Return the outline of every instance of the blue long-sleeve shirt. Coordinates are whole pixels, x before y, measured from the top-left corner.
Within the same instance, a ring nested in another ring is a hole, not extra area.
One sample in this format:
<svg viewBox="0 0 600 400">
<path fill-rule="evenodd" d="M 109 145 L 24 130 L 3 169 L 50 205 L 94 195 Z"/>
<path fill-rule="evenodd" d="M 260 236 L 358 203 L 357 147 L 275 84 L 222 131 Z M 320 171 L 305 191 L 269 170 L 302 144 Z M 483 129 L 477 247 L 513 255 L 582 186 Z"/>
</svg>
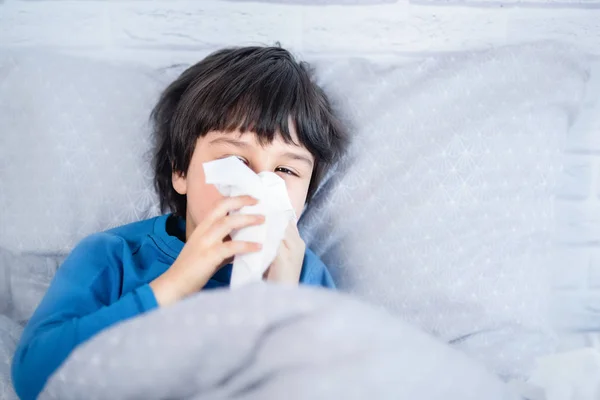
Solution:
<svg viewBox="0 0 600 400">
<path fill-rule="evenodd" d="M 180 239 L 185 231 L 185 221 L 169 214 L 130 224 L 87 237 L 77 245 L 58 270 L 46 294 L 25 328 L 12 362 L 12 377 L 15 390 L 22 400 L 35 399 L 41 391 L 50 376 L 77 346 L 107 327 L 154 309 L 158 306 L 149 283 L 170 267 L 184 246 L 184 242 Z M 334 287 L 333 281 L 327 269 L 313 252 L 306 250 L 300 280 L 301 284 L 329 287 Z M 229 284 L 231 273 L 231 264 L 219 270 L 206 284 L 205 289 L 223 287 Z"/>
</svg>

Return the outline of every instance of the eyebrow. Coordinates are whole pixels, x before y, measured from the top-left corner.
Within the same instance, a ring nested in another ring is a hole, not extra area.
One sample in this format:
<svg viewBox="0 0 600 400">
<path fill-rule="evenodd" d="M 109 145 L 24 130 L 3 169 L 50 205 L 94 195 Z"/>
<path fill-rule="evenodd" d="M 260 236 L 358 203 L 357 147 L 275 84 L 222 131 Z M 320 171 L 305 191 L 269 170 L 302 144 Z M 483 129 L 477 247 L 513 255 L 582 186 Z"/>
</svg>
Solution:
<svg viewBox="0 0 600 400">
<path fill-rule="evenodd" d="M 227 144 L 242 148 L 247 148 L 251 146 L 250 144 L 244 141 L 232 138 L 222 137 L 212 139 L 209 144 Z M 296 153 L 297 152 L 288 151 L 280 155 L 285 158 L 301 161 L 311 168 L 312 168 L 314 164 L 313 160 L 308 156 Z"/>
<path fill-rule="evenodd" d="M 224 137 L 220 137 L 214 139 L 210 141 L 210 144 L 218 144 L 222 143 L 227 144 L 234 145 L 234 146 L 246 148 L 250 146 L 251 145 L 241 140 L 230 138 Z"/>
<path fill-rule="evenodd" d="M 283 157 L 300 161 L 305 163 L 308 167 L 312 168 L 314 163 L 313 164 L 313 160 L 310 157 L 300 154 L 293 152 L 286 152 L 282 154 Z"/>
</svg>

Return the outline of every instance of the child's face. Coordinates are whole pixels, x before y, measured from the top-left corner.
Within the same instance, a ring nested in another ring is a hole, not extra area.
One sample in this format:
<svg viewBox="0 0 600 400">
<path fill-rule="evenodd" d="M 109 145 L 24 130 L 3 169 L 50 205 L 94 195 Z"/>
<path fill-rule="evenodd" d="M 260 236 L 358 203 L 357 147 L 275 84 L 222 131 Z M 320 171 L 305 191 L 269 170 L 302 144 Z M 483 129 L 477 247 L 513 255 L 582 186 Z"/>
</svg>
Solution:
<svg viewBox="0 0 600 400">
<path fill-rule="evenodd" d="M 242 134 L 238 132 L 225 133 L 213 131 L 198 139 L 192 157 L 186 176 L 174 172 L 172 179 L 174 189 L 179 193 L 187 196 L 186 236 L 190 235 L 198 224 L 213 208 L 216 202 L 223 198 L 214 186 L 206 184 L 203 167 L 203 163 L 230 156 L 237 156 L 243 161 L 256 173 L 267 171 L 273 172 L 280 176 L 285 181 L 289 197 L 296 213 L 299 217 L 305 204 L 314 164 L 314 159 L 308 150 L 301 146 L 286 143 L 279 135 L 272 142 L 263 146 L 258 142 L 255 134 L 249 132 Z M 292 137 L 297 144 L 298 142 L 295 132 L 291 131 Z"/>
</svg>

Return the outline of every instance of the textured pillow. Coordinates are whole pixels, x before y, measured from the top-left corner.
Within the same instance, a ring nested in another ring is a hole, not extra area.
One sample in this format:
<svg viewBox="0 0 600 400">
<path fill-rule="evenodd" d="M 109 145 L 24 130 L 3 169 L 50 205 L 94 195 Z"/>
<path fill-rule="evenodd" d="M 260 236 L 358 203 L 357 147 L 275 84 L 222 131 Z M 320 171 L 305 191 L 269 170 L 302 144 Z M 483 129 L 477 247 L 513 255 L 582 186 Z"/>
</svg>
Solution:
<svg viewBox="0 0 600 400">
<path fill-rule="evenodd" d="M 25 322 L 28 320 L 41 300 L 63 257 L 27 255 L 20 255 L 14 254 L 0 247 L 0 399 L 18 399 L 11 385 L 10 371 L 12 359 Z"/>
<path fill-rule="evenodd" d="M 549 316 L 550 285 L 547 265 L 554 233 L 553 195 L 560 166 L 561 144 L 579 106 L 587 76 L 584 58 L 557 44 L 540 43 L 430 59 L 407 66 L 375 64 L 360 60 L 319 63 L 324 83 L 352 119 L 354 142 L 349 155 L 323 184 L 301 221 L 307 243 L 330 267 L 340 287 L 396 312 L 401 316 L 486 362 L 489 367 L 507 378 L 526 375 L 535 357 L 554 348 Z"/>
<path fill-rule="evenodd" d="M 4 315 L 23 326 L 31 316 L 45 293 L 58 267 L 63 260 L 65 256 L 47 256 L 20 254 L 15 254 L 0 247 L 0 314 Z"/>
<path fill-rule="evenodd" d="M 12 358 L 14 353 L 20 336 L 22 332 L 23 327 L 4 315 L 0 314 L 0 399 L 7 400 L 19 400 L 13 389 L 10 376 Z"/>
<path fill-rule="evenodd" d="M 155 200 L 151 182 L 151 172 L 146 161 L 149 133 L 147 127 L 149 113 L 163 84 L 143 70 L 134 66 L 121 66 L 38 51 L 17 51 L 3 49 L 0 53 L 0 170 L 0 211 L 1 215 L 0 246 L 13 250 L 40 252 L 66 252 L 81 238 L 93 232 L 155 214 Z"/>
</svg>

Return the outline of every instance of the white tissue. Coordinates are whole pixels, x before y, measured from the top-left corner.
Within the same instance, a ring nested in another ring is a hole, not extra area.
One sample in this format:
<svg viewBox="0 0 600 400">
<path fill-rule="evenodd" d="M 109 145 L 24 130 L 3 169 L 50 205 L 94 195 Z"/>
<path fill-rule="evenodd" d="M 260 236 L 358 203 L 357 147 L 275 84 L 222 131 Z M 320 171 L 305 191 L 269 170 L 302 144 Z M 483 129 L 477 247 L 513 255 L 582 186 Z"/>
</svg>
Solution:
<svg viewBox="0 0 600 400">
<path fill-rule="evenodd" d="M 240 255 L 234 257 L 230 288 L 236 288 L 252 282 L 261 282 L 264 273 L 275 258 L 287 227 L 291 220 L 296 220 L 296 216 L 287 193 L 285 181 L 273 172 L 262 172 L 257 174 L 236 157 L 228 157 L 203 164 L 206 184 L 213 184 L 222 195 L 231 196 L 250 195 L 259 200 L 258 205 L 245 207 L 237 212 L 244 214 L 261 214 L 265 216 L 265 223 L 261 225 L 248 227 L 232 232 L 231 236 L 232 240 L 257 242 L 262 244 L 262 248 L 259 252 Z"/>
</svg>

